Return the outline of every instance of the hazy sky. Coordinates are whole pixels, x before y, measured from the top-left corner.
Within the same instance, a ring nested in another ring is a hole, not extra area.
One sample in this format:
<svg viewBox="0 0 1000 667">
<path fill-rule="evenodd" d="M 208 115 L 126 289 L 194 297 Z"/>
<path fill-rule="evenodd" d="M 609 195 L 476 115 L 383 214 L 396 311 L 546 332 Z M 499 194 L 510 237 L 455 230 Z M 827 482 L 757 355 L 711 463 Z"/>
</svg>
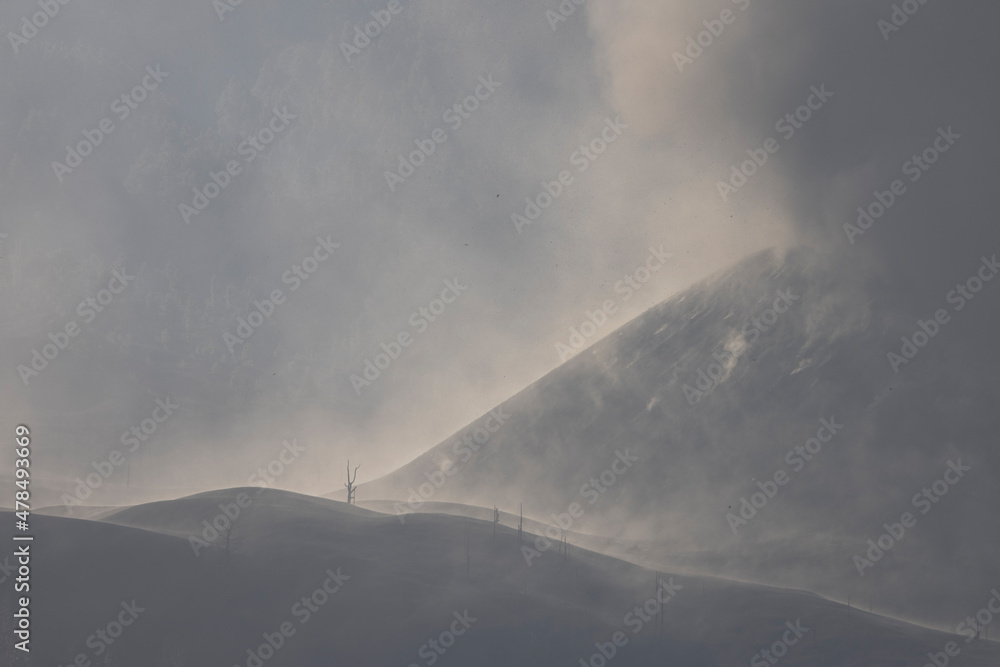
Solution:
<svg viewBox="0 0 1000 667">
<path fill-rule="evenodd" d="M 991 216 L 996 179 L 995 6 L 984 2 L 926 3 L 896 31 L 886 32 L 891 2 L 781 3 L 766 0 L 699 2 L 632 0 L 585 4 L 557 23 L 558 3 L 402 2 L 387 14 L 388 3 L 245 2 L 220 16 L 211 2 L 70 2 L 28 41 L 9 38 L 38 7 L 20 0 L 0 8 L 1 45 L 0 206 L 0 400 L 4 430 L 23 421 L 37 430 L 36 475 L 58 485 L 88 472 L 167 398 L 181 405 L 138 450 L 141 483 L 176 487 L 237 485 L 294 439 L 307 449 L 278 485 L 316 493 L 339 488 L 348 456 L 369 480 L 416 456 L 561 363 L 556 347 L 606 299 L 619 306 L 597 337 L 689 285 L 763 247 L 807 243 L 834 254 L 846 277 L 871 276 L 871 299 L 923 317 L 1000 246 Z M 850 244 L 842 226 L 899 177 L 907 187 L 885 215 Z M 350 379 L 403 332 L 413 341 L 359 396 Z M 934 143 L 940 128 L 961 137 L 914 183 L 902 165 Z M 223 338 L 278 288 L 284 300 L 246 342 Z M 718 182 L 767 145 L 778 148 L 745 184 L 722 199 Z M 36 377 L 18 370 L 73 321 L 80 330 Z M 626 302 L 616 283 L 646 264 L 652 248 L 669 259 Z M 969 337 L 995 336 L 995 307 L 969 311 Z M 403 156 L 433 144 L 434 152 L 405 179 L 388 178 Z M 87 137 L 101 140 L 71 173 L 52 166 Z M 515 226 L 511 214 L 528 215 L 526 200 L 563 189 L 531 224 Z M 348 48 L 372 11 L 389 23 L 370 44 Z M 225 186 L 210 202 L 195 199 L 214 174 Z M 441 315 L 420 315 L 455 281 Z M 777 122 L 811 100 L 809 120 Z M 100 313 L 78 303 L 113 296 Z M 700 56 L 687 39 L 707 30 Z"/>
</svg>

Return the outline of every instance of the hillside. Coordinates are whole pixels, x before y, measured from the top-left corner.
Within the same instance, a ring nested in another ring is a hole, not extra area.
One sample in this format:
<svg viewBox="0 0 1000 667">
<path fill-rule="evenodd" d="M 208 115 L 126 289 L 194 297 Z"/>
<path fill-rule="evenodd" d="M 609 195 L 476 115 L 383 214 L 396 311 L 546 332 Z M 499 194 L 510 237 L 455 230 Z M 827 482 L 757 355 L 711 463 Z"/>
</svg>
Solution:
<svg viewBox="0 0 1000 667">
<path fill-rule="evenodd" d="M 894 664 L 888 658 L 916 661 L 956 638 L 854 610 L 849 624 L 846 607 L 808 593 L 664 573 L 662 621 L 629 611 L 655 598 L 655 572 L 572 547 L 567 557 L 554 548 L 525 564 L 513 530 L 502 526 L 494 539 L 490 523 L 440 515 L 419 515 L 405 521 L 340 503 L 286 492 L 233 489 L 124 509 L 103 521 L 36 516 L 35 604 L 49 611 L 37 619 L 35 664 L 66 665 L 80 652 L 103 665 L 257 665 L 248 655 L 270 637 L 280 647 L 269 665 L 316 664 L 357 665 L 432 664 L 430 640 L 453 630 L 462 632 L 433 662 L 440 665 L 531 665 L 578 664 L 621 633 L 614 664 L 645 665 L 667 661 L 702 666 L 746 664 L 757 652 L 781 638 L 788 621 L 802 634 L 783 662 L 792 665 Z M 229 560 L 217 544 L 195 556 L 188 535 L 243 499 Z M 131 625 L 98 657 L 95 631 L 115 621 L 126 607 L 137 613 Z M 968 666 L 996 664 L 1000 648 L 982 641 L 963 649 Z M 287 638 L 275 638 L 284 622 Z"/>
</svg>

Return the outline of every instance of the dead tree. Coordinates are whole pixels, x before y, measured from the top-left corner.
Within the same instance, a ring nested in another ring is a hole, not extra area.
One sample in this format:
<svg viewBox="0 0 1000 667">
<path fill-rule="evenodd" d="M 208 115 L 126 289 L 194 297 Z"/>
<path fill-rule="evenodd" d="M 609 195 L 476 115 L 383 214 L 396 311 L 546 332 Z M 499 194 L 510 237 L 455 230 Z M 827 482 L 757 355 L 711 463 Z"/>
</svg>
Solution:
<svg viewBox="0 0 1000 667">
<path fill-rule="evenodd" d="M 518 539 L 519 545 L 522 544 L 523 530 L 523 502 L 520 506 L 520 514 L 518 526 Z"/>
<path fill-rule="evenodd" d="M 348 504 L 356 504 L 356 500 L 355 497 L 357 488 L 354 484 L 356 479 L 357 471 L 360 466 L 360 464 L 354 468 L 354 478 L 351 477 L 351 472 L 348 459 L 347 466 L 347 483 L 345 483 L 348 493 L 348 498 L 347 500 Z"/>
<path fill-rule="evenodd" d="M 242 541 L 241 538 L 235 536 L 237 519 L 232 519 L 227 524 L 225 528 L 219 531 L 219 546 L 223 554 L 223 563 L 224 567 L 229 565 L 230 557 L 233 552 L 239 547 Z"/>
<path fill-rule="evenodd" d="M 497 526 L 499 522 L 499 512 L 498 508 L 494 506 L 493 530 L 493 539 L 495 542 Z"/>
</svg>

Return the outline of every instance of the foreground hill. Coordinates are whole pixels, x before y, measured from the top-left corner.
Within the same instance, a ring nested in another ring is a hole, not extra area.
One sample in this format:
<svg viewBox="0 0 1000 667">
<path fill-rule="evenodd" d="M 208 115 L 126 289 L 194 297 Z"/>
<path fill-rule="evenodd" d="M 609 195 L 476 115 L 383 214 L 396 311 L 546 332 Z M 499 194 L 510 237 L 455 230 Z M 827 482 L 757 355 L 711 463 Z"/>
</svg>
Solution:
<svg viewBox="0 0 1000 667">
<path fill-rule="evenodd" d="M 746 665 L 759 651 L 786 637 L 796 639 L 782 662 L 792 665 L 920 664 L 926 653 L 963 639 L 853 610 L 811 594 L 717 580 L 664 574 L 658 604 L 655 572 L 573 547 L 566 555 L 556 546 L 526 563 L 512 529 L 501 526 L 494 539 L 491 523 L 441 515 L 415 515 L 404 520 L 332 501 L 283 492 L 233 489 L 125 509 L 101 521 L 35 516 L 36 551 L 32 562 L 34 625 L 32 664 L 68 665 L 81 653 L 98 665 L 197 666 L 206 665 L 482 665 L 486 666 L 576 664 L 603 648 L 608 654 L 617 635 L 614 664 Z M 189 539 L 226 510 L 241 504 L 227 558 L 218 539 L 196 556 Z M 993 665 L 1000 657 L 1000 648 L 988 642 L 961 643 L 966 666 Z M 121 633 L 115 623 L 121 618 L 132 622 Z M 10 526 L 12 517 L 3 512 L 0 519 Z M 648 605 L 649 615 L 634 607 Z M 278 650 L 267 649 L 268 637 Z"/>
<path fill-rule="evenodd" d="M 663 303 L 610 334 L 448 439 L 389 475 L 360 486 L 358 498 L 370 500 L 455 502 L 503 509 L 552 524 L 576 501 L 586 510 L 570 529 L 657 545 L 649 557 L 665 567 L 684 560 L 708 573 L 814 590 L 841 599 L 863 599 L 892 614 L 951 628 L 984 601 L 1000 576 L 995 531 L 981 530 L 982 508 L 1000 504 L 1000 491 L 992 482 L 1000 471 L 1000 459 L 991 436 L 1000 426 L 996 407 L 1000 394 L 987 351 L 966 347 L 962 328 L 969 309 L 959 314 L 896 373 L 887 362 L 887 353 L 902 346 L 897 331 L 911 334 L 916 323 L 898 315 L 898 305 L 880 297 L 879 285 L 847 285 L 810 250 L 799 248 L 788 253 L 763 252 Z M 856 560 L 906 511 L 919 519 L 900 542 L 860 574 Z M 967 470 L 944 499 L 911 500 L 948 472 L 950 462 Z"/>
</svg>

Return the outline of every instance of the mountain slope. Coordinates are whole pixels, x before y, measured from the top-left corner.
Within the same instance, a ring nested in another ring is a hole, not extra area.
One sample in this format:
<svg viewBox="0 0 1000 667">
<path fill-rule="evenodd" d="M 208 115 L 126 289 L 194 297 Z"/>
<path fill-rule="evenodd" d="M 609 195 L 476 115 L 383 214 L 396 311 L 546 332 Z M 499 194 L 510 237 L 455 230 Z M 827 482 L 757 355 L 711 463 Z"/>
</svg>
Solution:
<svg viewBox="0 0 1000 667">
<path fill-rule="evenodd" d="M 990 480 L 1000 469 L 997 452 L 986 436 L 1000 426 L 994 407 L 999 395 L 995 378 L 978 351 L 962 347 L 961 324 L 954 324 L 896 375 L 886 362 L 886 353 L 899 345 L 895 331 L 910 325 L 876 285 L 844 285 L 815 253 L 801 247 L 784 254 L 766 251 L 650 310 L 593 345 L 444 442 L 389 475 L 360 486 L 359 498 L 410 501 L 460 502 L 516 512 L 522 502 L 526 515 L 553 524 L 576 501 L 584 510 L 570 528 L 594 534 L 663 542 L 663 553 L 702 554 L 707 569 L 724 575 L 803 587 L 839 597 L 874 597 L 881 608 L 894 614 L 951 627 L 1000 579 L 1000 565 L 984 556 L 990 548 L 973 508 L 1000 502 Z M 910 498 L 942 475 L 957 460 L 974 470 L 906 536 L 906 543 L 860 577 L 853 559 L 907 510 L 917 515 Z M 740 508 L 757 492 L 773 495 L 752 517 L 740 517 Z M 830 441 L 814 454 L 794 452 L 816 437 Z M 628 455 L 631 466 L 615 462 Z"/>
</svg>

